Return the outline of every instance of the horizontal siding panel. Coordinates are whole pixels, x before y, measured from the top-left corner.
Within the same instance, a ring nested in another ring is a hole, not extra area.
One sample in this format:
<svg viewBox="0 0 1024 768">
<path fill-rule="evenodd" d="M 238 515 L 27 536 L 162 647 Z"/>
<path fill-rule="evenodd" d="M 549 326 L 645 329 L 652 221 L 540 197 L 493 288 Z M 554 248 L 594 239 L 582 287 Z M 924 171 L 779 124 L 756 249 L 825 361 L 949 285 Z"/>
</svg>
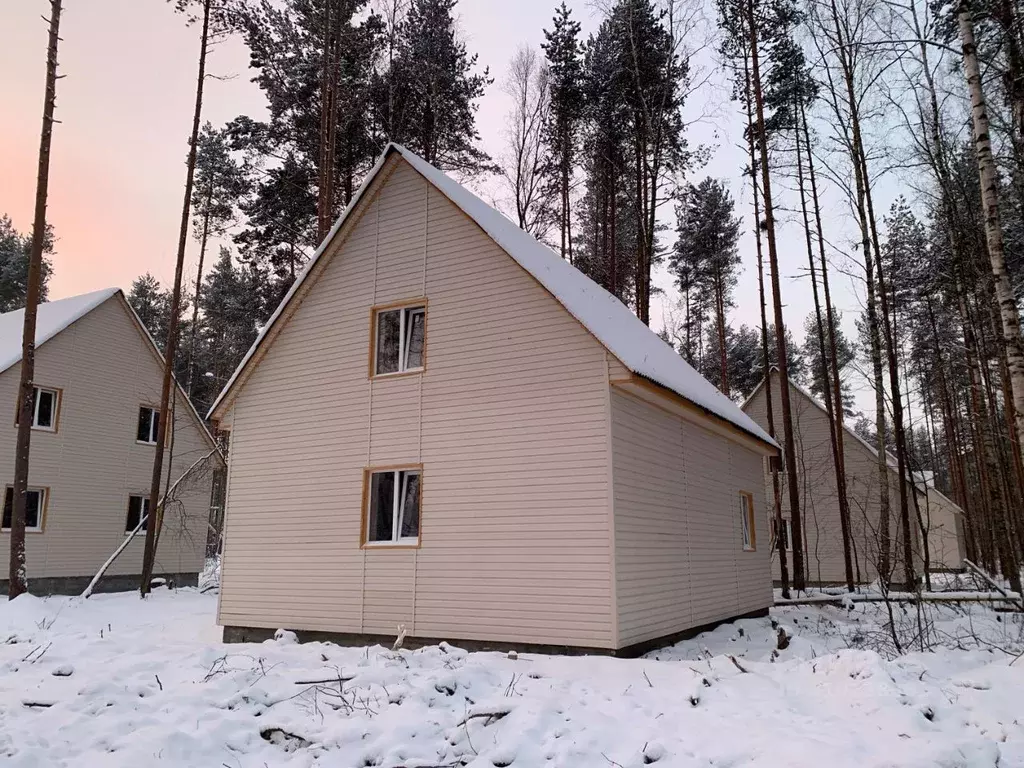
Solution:
<svg viewBox="0 0 1024 768">
<path fill-rule="evenodd" d="M 402 622 L 413 635 L 612 646 L 610 519 L 608 496 L 607 362 L 603 348 L 508 256 L 404 163 L 398 163 L 340 247 L 336 242 L 319 279 L 284 326 L 235 400 L 220 621 L 234 624 L 390 633 Z M 359 549 L 363 469 L 367 464 L 423 462 L 421 547 L 414 550 Z M 427 296 L 426 368 L 421 374 L 390 378 L 368 378 L 371 306 Z M 269 570 L 286 585 L 259 600 Z M 300 609 L 286 604 L 290 586 L 304 602 Z"/>
</svg>

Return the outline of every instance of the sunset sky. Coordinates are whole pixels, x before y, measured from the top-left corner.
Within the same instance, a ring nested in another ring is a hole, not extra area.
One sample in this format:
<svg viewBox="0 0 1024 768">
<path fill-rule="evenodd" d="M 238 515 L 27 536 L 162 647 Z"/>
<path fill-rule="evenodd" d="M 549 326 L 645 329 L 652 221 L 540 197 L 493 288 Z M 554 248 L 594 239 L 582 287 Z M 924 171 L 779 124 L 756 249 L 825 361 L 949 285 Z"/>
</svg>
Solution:
<svg viewBox="0 0 1024 768">
<path fill-rule="evenodd" d="M 198 30 L 187 26 L 166 0 L 66 0 L 62 18 L 57 113 L 52 152 L 49 215 L 57 236 L 51 299 L 114 285 L 127 289 L 134 278 L 148 270 L 165 283 L 172 278 L 195 84 Z M 0 128 L 0 211 L 10 215 L 21 232 L 30 230 L 45 69 L 46 24 L 42 17 L 50 4 L 44 0 L 4 0 L 0 5 L 0 93 L 4 107 Z M 688 141 L 714 147 L 710 163 L 689 175 L 694 182 L 708 174 L 728 179 L 744 222 L 743 261 L 734 322 L 759 323 L 749 194 L 739 173 L 744 164 L 739 117 L 710 46 L 704 46 L 694 63 L 707 82 L 687 104 Z M 461 0 L 457 7 L 461 32 L 469 48 L 496 79 L 479 106 L 478 125 L 483 147 L 494 156 L 500 151 L 507 102 L 499 86 L 508 62 L 518 44 L 540 45 L 543 27 L 549 26 L 556 0 Z M 220 79 L 208 79 L 203 118 L 217 126 L 241 113 L 259 117 L 264 109 L 261 91 L 249 81 L 247 50 L 234 38 L 214 49 L 209 70 Z M 807 267 L 802 232 L 790 222 L 784 228 L 780 244 L 788 323 L 800 339 L 803 319 L 812 308 L 808 283 L 795 277 Z M 837 303 L 845 312 L 848 331 L 862 303 L 851 279 L 836 274 Z M 592 4 L 578 0 L 570 4 L 588 32 L 596 26 Z M 827 216 L 830 223 L 845 220 L 845 205 L 829 197 Z M 664 300 L 654 301 L 652 325 L 661 327 Z M 186 272 L 195 275 L 194 246 L 191 240 Z M 670 279 L 662 271 L 655 282 L 672 292 Z M 890 201 L 883 196 L 878 208 L 886 211 Z M 482 190 L 493 198 L 497 193 L 492 185 Z"/>
</svg>

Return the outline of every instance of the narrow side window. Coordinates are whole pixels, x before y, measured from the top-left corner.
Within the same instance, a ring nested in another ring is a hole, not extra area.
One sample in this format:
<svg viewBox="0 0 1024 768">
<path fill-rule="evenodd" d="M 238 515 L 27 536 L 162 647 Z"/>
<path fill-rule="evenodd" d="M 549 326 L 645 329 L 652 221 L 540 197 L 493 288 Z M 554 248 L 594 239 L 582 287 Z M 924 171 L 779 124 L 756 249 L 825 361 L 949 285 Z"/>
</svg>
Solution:
<svg viewBox="0 0 1024 768">
<path fill-rule="evenodd" d="M 756 536 L 754 512 L 753 497 L 750 493 L 741 491 L 739 495 L 740 505 L 741 523 L 743 547 L 745 551 L 756 551 Z"/>
</svg>

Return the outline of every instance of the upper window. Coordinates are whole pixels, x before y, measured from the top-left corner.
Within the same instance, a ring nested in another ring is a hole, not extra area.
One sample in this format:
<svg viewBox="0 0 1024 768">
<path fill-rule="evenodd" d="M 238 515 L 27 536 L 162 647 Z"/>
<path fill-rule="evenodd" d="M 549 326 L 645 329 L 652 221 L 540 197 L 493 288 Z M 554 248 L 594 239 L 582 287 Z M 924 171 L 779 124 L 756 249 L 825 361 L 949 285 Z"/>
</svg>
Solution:
<svg viewBox="0 0 1024 768">
<path fill-rule="evenodd" d="M 745 551 L 756 551 L 756 532 L 753 497 L 751 493 L 741 491 L 739 495 L 740 499 L 741 527 L 742 527 L 743 547 Z"/>
<path fill-rule="evenodd" d="M 38 429 L 48 431 L 56 430 L 60 390 L 36 387 L 33 391 L 33 416 L 32 427 Z"/>
<path fill-rule="evenodd" d="M 125 532 L 128 533 L 134 532 L 142 520 L 142 525 L 140 530 L 144 531 L 147 529 L 149 508 L 149 500 L 148 496 L 138 495 L 129 495 L 128 510 L 125 527 Z"/>
<path fill-rule="evenodd" d="M 380 375 L 422 370 L 424 366 L 425 334 L 425 305 L 417 305 L 398 308 L 375 311 L 374 350 L 374 375 Z"/>
<path fill-rule="evenodd" d="M 25 516 L 27 532 L 41 532 L 47 492 L 46 488 L 29 488 L 27 492 Z M 2 519 L 2 530 L 10 530 L 13 517 L 13 486 L 7 486 L 5 495 Z"/>
<path fill-rule="evenodd" d="M 367 523 L 365 540 L 369 545 L 386 543 L 408 545 L 418 544 L 419 527 L 421 472 L 417 469 L 369 471 Z"/>
<path fill-rule="evenodd" d="M 156 444 L 159 430 L 159 410 L 146 406 L 140 406 L 138 415 L 137 434 L 137 441 L 142 443 L 151 444 Z"/>
</svg>

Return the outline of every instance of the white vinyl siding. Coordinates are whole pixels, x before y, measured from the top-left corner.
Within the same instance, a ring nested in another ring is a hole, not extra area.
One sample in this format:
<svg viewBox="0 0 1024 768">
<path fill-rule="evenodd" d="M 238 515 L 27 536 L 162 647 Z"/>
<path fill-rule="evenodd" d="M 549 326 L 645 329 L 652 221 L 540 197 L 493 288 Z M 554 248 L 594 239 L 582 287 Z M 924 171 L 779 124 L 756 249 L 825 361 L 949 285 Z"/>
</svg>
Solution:
<svg viewBox="0 0 1024 768">
<path fill-rule="evenodd" d="M 807 580 L 813 583 L 839 584 L 845 581 L 845 567 L 838 507 L 838 498 L 828 418 L 824 410 L 795 388 L 790 388 L 795 436 Z M 861 582 L 870 582 L 876 578 L 877 539 L 873 532 L 878 530 L 879 507 L 877 458 L 874 453 L 847 431 L 844 435 L 844 448 L 851 517 L 852 548 L 855 559 L 855 579 L 859 573 Z M 899 551 L 901 537 L 898 524 L 899 490 L 896 471 L 888 471 L 892 516 L 893 553 Z M 746 413 L 763 427 L 767 428 L 765 389 L 763 385 L 745 406 Z M 761 488 L 765 491 L 755 495 L 771 509 L 772 483 L 766 460 Z M 781 433 L 781 418 L 778 411 L 781 397 L 778 374 L 773 372 L 772 381 L 776 427 Z M 780 478 L 783 517 L 791 518 L 786 473 L 781 473 Z M 773 578 L 780 579 L 777 550 L 772 553 Z"/>
<path fill-rule="evenodd" d="M 145 338 L 140 334 L 120 297 L 114 296 L 36 349 L 36 379 L 62 391 L 59 431 L 32 442 L 29 486 L 49 488 L 44 534 L 26 537 L 26 560 L 29 579 L 49 577 L 91 576 L 123 541 L 128 495 L 150 486 L 153 458 L 153 448 L 136 443 L 139 403 L 158 401 L 162 382 L 162 365 Z M 181 505 L 166 517 L 157 557 L 156 572 L 197 572 L 202 569 L 210 493 L 209 479 L 181 488 Z M 164 470 L 172 472 L 172 481 L 212 448 L 185 403 L 176 408 L 173 462 L 169 455 Z M 107 571 L 112 575 L 137 574 L 141 568 L 143 537 L 136 537 Z M 17 364 L 0 374 L 0 402 L 15 402 L 20 368 Z M 0 451 L 0 475 L 12 479 L 16 428 L 10 420 L 7 429 L 8 450 Z M 0 550 L 8 551 L 9 534 L 0 534 Z"/>
<path fill-rule="evenodd" d="M 233 409 L 220 624 L 394 635 L 400 623 L 415 636 L 613 647 L 608 448 L 607 363 L 603 347 L 496 244 L 404 162 L 393 161 L 394 169 L 322 263 L 322 271 L 240 390 Z M 361 547 L 364 468 L 423 465 L 419 548 Z M 371 307 L 427 297 L 425 363 L 421 376 L 368 376 L 367 325 Z M 297 507 L 296 494 L 318 500 Z"/>
<path fill-rule="evenodd" d="M 740 490 L 759 487 L 762 480 L 761 457 L 750 450 L 625 393 L 612 390 L 615 521 L 615 544 L 619 645 L 630 645 L 764 608 L 772 603 L 767 552 L 744 552 L 737 497 Z M 755 538 L 768 534 L 764 510 L 755 497 Z"/>
</svg>

